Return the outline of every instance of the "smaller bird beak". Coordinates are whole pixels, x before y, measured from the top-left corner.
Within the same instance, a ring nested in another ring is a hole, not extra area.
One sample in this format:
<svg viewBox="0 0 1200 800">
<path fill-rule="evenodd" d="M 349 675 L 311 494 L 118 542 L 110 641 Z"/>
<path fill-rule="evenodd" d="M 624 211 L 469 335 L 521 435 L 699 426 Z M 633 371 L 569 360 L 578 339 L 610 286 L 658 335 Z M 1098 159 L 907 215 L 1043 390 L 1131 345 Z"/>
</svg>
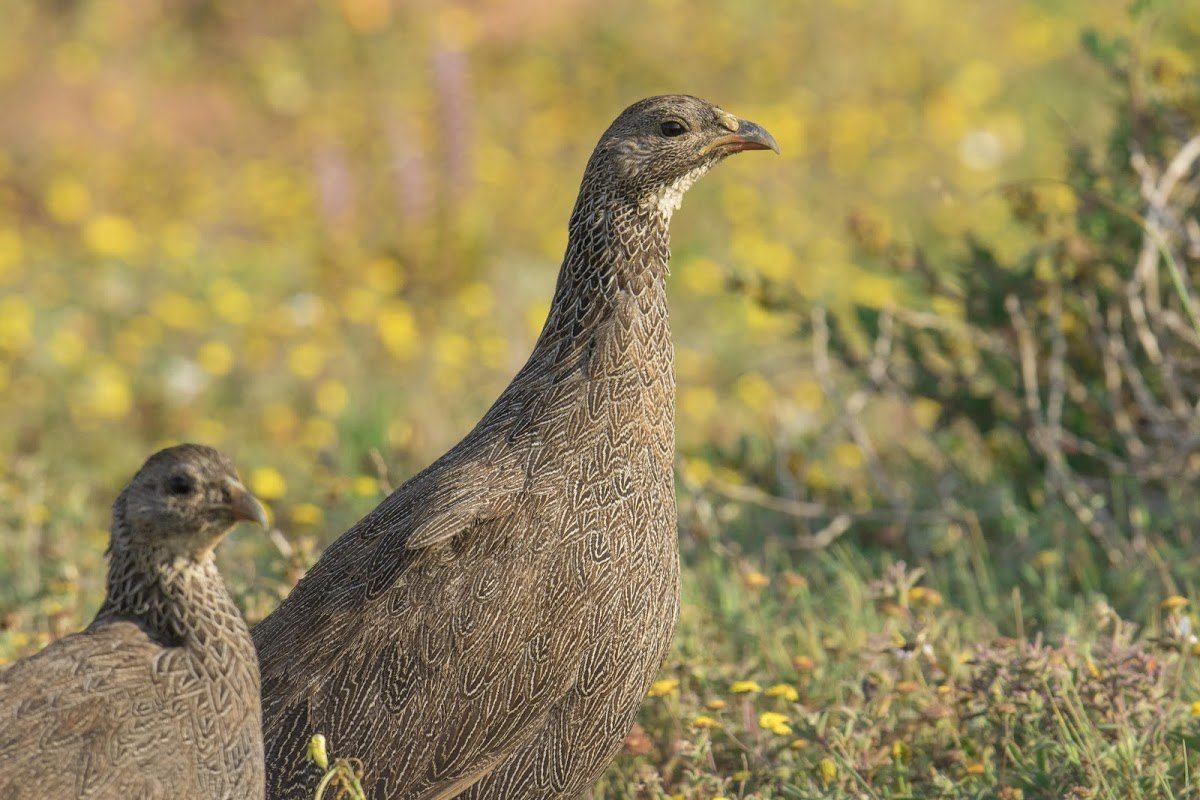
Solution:
<svg viewBox="0 0 1200 800">
<path fill-rule="evenodd" d="M 720 149 L 727 154 L 731 154 L 748 150 L 771 150 L 779 154 L 780 148 L 773 136 L 758 124 L 743 119 L 738 121 L 737 129 L 733 133 L 719 138 L 711 142 L 702 149 L 701 156 L 707 155 L 715 150 Z"/>
<path fill-rule="evenodd" d="M 255 523 L 265 529 L 269 528 L 269 522 L 265 508 L 241 483 L 229 478 L 228 483 L 231 499 L 229 508 L 235 520 L 240 520 Z"/>
</svg>

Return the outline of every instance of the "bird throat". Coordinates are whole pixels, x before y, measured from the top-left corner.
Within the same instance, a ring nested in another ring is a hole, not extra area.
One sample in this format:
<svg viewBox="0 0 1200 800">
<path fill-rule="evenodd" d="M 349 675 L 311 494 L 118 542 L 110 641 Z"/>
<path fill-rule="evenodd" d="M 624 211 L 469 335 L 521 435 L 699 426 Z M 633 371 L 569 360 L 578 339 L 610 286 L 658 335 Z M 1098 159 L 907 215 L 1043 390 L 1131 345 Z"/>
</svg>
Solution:
<svg viewBox="0 0 1200 800">
<path fill-rule="evenodd" d="M 205 649 L 213 640 L 213 628 L 237 630 L 246 626 L 220 576 L 212 553 L 207 553 L 199 560 L 165 556 L 155 549 L 130 542 L 127 526 L 119 505 L 114 510 L 106 598 L 92 624 L 123 619 L 137 622 L 155 639 L 166 646 Z"/>
</svg>

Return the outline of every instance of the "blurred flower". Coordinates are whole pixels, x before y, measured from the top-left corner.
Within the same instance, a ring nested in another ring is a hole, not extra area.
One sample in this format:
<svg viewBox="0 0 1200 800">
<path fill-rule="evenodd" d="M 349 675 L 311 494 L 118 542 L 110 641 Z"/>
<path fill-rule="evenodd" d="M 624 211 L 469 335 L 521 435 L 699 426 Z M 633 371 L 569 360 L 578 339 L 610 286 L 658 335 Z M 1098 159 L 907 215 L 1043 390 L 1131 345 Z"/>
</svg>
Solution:
<svg viewBox="0 0 1200 800">
<path fill-rule="evenodd" d="M 380 486 L 379 481 L 376 477 L 368 475 L 360 475 L 355 477 L 352 483 L 352 490 L 354 494 L 360 497 L 376 497 L 380 492 Z"/>
<path fill-rule="evenodd" d="M 799 692 L 795 687 L 788 684 L 776 684 L 766 690 L 765 695 L 769 697 L 781 697 L 790 702 L 795 702 L 799 700 Z"/>
<path fill-rule="evenodd" d="M 730 691 L 735 694 L 749 694 L 761 692 L 762 688 L 758 683 L 752 680 L 740 680 L 731 684 Z"/>
<path fill-rule="evenodd" d="M 774 712 L 763 712 L 759 717 L 758 722 L 759 726 L 777 735 L 784 736 L 792 734 L 792 729 L 785 715 Z"/>
<path fill-rule="evenodd" d="M 291 519 L 295 524 L 305 526 L 315 526 L 324 523 L 324 513 L 321 508 L 314 504 L 310 503 L 299 503 L 291 509 Z"/>
<path fill-rule="evenodd" d="M 256 468 L 251 472 L 249 481 L 251 491 L 261 499 L 269 501 L 280 499 L 286 494 L 287 488 L 286 482 L 282 474 L 272 467 L 265 466 Z"/>
<path fill-rule="evenodd" d="M 50 215 L 59 222 L 68 223 L 79 222 L 87 216 L 91 209 L 90 195 L 86 187 L 74 178 L 61 176 L 52 179 L 46 190 L 44 202 Z"/>
<path fill-rule="evenodd" d="M 379 311 L 376 322 L 377 331 L 383 344 L 393 356 L 399 359 L 406 359 L 415 354 L 418 345 L 417 330 L 414 318 L 407 306 L 398 301 L 393 301 Z"/>
<path fill-rule="evenodd" d="M 228 374 L 232 367 L 234 360 L 232 350 L 223 342 L 213 341 L 202 344 L 197 353 L 197 361 L 203 369 L 211 374 L 219 376 Z"/>
<path fill-rule="evenodd" d="M 95 217 L 86 224 L 83 234 L 84 243 L 97 255 L 117 258 L 128 257 L 137 249 L 139 236 L 136 229 L 128 219 L 116 215 L 106 214 Z"/>
<path fill-rule="evenodd" d="M 677 693 L 680 683 L 678 679 L 670 678 L 656 680 L 652 685 L 648 693 L 649 697 L 659 697 Z"/>
</svg>

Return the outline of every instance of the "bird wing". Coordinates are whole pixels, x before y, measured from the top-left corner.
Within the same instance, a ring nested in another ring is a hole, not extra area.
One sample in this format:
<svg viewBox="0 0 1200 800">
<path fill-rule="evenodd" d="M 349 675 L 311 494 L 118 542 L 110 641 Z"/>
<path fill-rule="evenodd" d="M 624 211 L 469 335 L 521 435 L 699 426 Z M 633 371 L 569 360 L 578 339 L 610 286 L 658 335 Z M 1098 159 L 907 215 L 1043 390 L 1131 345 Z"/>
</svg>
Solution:
<svg viewBox="0 0 1200 800">
<path fill-rule="evenodd" d="M 190 752 L 179 721 L 184 705 L 164 691 L 161 675 L 165 650 L 133 622 L 116 622 L 58 640 L 40 652 L 9 667 L 0 678 L 0 797 L 76 797 L 99 798 L 136 797 L 192 797 L 200 792 L 190 771 L 179 762 Z"/>
<path fill-rule="evenodd" d="M 269 797 L 305 797 L 318 773 L 304 762 L 305 745 L 313 733 L 324 733 L 334 755 L 363 759 L 376 797 L 448 798 L 480 779 L 540 728 L 571 670 L 551 675 L 550 664 L 572 662 L 571 649 L 587 638 L 566 629 L 553 636 L 507 624 L 511 618 L 544 619 L 545 589 L 531 531 L 537 524 L 536 500 L 524 492 L 527 464 L 513 465 L 504 453 L 493 452 L 486 462 L 453 460 L 454 451 L 400 488 L 384 503 L 335 541 L 280 607 L 253 630 L 260 657 Z M 488 558 L 488 542 L 528 540 L 530 552 L 516 563 Z"/>
</svg>

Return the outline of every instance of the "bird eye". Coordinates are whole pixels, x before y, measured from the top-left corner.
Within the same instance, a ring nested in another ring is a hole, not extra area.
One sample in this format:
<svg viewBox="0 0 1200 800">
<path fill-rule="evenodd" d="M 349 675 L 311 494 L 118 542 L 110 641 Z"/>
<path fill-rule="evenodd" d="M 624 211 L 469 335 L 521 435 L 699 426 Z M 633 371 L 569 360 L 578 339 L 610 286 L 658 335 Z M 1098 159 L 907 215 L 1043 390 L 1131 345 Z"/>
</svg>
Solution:
<svg viewBox="0 0 1200 800">
<path fill-rule="evenodd" d="M 194 491 L 194 484 L 192 480 L 189 476 L 182 474 L 176 474 L 169 477 L 166 484 L 168 490 L 171 494 L 179 496 L 188 495 Z"/>
<path fill-rule="evenodd" d="M 660 129 L 663 135 L 669 137 L 673 137 L 681 135 L 687 132 L 687 128 L 682 122 L 675 120 L 668 120 L 661 123 Z"/>
</svg>

